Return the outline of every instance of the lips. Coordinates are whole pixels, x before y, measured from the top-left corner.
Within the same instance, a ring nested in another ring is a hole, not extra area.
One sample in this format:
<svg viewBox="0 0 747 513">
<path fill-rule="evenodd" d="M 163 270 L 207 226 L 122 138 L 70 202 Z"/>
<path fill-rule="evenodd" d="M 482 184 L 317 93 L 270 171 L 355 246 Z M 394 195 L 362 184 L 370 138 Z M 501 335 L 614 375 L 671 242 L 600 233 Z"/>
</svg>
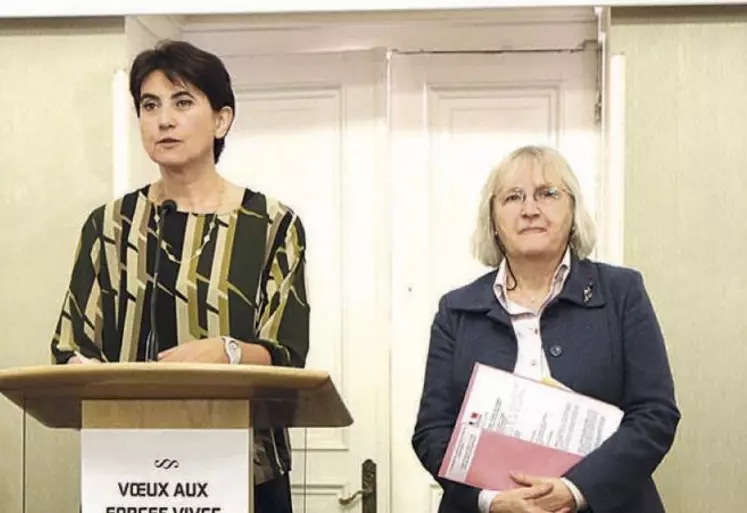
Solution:
<svg viewBox="0 0 747 513">
<path fill-rule="evenodd" d="M 164 139 L 160 139 L 156 142 L 159 144 L 173 144 L 181 142 L 180 140 L 172 138 L 162 138 Z"/>
<path fill-rule="evenodd" d="M 523 234 L 528 233 L 542 233 L 546 232 L 546 228 L 532 227 L 521 229 L 519 233 Z"/>
</svg>

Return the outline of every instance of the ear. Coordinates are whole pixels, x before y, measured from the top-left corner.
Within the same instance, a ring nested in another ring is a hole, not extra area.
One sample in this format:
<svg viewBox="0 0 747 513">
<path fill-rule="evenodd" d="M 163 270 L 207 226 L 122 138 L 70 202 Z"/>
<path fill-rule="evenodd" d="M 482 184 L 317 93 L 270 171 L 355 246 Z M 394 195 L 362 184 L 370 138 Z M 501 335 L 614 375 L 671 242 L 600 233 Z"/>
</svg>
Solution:
<svg viewBox="0 0 747 513">
<path fill-rule="evenodd" d="M 232 108 L 224 105 L 216 114 L 215 119 L 215 138 L 220 139 L 224 138 L 227 134 L 232 124 L 234 118 L 234 114 Z"/>
</svg>

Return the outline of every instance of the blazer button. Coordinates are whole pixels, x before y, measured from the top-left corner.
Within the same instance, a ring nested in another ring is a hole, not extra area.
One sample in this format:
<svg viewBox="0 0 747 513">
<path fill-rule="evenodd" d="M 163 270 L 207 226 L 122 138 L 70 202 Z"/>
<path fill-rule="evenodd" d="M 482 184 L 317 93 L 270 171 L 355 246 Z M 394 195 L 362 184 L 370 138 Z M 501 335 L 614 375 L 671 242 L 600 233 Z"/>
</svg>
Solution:
<svg viewBox="0 0 747 513">
<path fill-rule="evenodd" d="M 554 357 L 558 357 L 562 355 L 563 351 L 562 347 L 559 345 L 555 345 L 551 347 L 549 351 L 552 356 Z"/>
</svg>

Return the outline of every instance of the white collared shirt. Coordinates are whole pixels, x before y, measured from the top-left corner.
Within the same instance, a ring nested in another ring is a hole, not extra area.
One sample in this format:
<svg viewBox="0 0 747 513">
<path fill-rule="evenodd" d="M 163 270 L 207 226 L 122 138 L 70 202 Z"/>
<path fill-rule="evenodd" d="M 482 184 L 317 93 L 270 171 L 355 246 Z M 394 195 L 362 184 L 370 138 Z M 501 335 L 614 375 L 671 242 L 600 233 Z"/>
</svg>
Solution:
<svg viewBox="0 0 747 513">
<path fill-rule="evenodd" d="M 551 288 L 537 312 L 531 310 L 510 300 L 507 294 L 507 277 L 508 271 L 505 259 L 500 264 L 493 287 L 496 298 L 510 316 L 517 341 L 517 358 L 513 372 L 518 375 L 539 381 L 552 378 L 546 356 L 543 348 L 540 329 L 540 321 L 542 313 L 549 303 L 559 295 L 570 272 L 571 260 L 571 251 L 567 249 L 553 277 Z M 493 499 L 499 492 L 491 490 L 481 490 L 478 501 L 479 508 L 482 513 L 489 513 L 490 505 Z M 575 485 L 564 477 L 563 480 L 569 488 L 579 509 L 584 509 L 586 505 L 585 501 L 581 493 Z"/>
</svg>

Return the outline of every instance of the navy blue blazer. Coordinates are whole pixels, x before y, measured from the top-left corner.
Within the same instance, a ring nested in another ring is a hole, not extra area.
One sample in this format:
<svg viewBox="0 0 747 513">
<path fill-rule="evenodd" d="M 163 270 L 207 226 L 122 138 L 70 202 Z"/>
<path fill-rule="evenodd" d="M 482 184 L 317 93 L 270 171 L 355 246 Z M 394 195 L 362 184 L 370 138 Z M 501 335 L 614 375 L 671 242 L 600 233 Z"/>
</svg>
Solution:
<svg viewBox="0 0 747 513">
<path fill-rule="evenodd" d="M 546 307 L 540 319 L 542 341 L 552 376 L 578 392 L 618 406 L 625 412 L 621 426 L 609 439 L 564 475 L 581 490 L 592 513 L 662 513 L 664 509 L 651 475 L 671 446 L 680 417 L 675 401 L 672 376 L 661 330 L 639 271 L 578 259 L 573 257 L 569 276 L 559 296 Z M 412 442 L 417 456 L 428 471 L 436 478 L 462 402 L 474 364 L 478 362 L 512 372 L 517 356 L 517 342 L 509 316 L 496 299 L 492 288 L 497 271 L 493 271 L 464 287 L 454 290 L 442 297 L 433 323 L 422 395 Z M 438 513 L 477 513 L 479 489 L 437 478 L 445 492 Z"/>
</svg>

